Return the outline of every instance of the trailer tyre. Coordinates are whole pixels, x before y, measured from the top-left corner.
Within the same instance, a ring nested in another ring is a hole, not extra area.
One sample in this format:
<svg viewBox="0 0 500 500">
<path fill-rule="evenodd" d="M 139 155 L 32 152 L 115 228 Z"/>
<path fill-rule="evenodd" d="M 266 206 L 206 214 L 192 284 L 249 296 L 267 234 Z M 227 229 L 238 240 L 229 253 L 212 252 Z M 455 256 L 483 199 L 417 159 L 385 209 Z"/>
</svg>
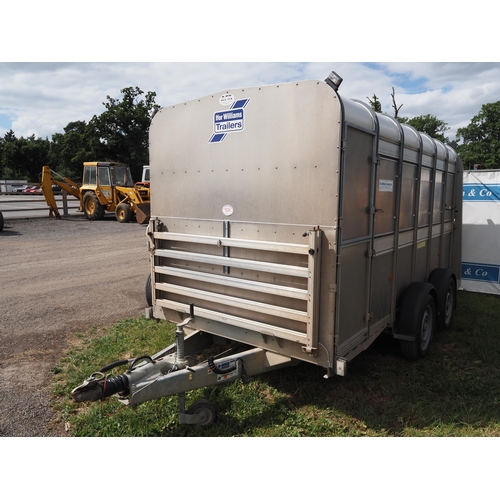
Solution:
<svg viewBox="0 0 500 500">
<path fill-rule="evenodd" d="M 3 214 L 0 211 L 0 233 L 3 230 L 4 224 Z"/>
<path fill-rule="evenodd" d="M 214 404 L 208 400 L 204 399 L 201 399 L 196 401 L 190 406 L 186 412 L 188 414 L 194 414 L 198 415 L 200 419 L 197 425 L 206 426 L 211 425 L 216 421 L 217 417 L 217 413 L 216 408 Z"/>
<path fill-rule="evenodd" d="M 83 198 L 83 205 L 84 211 L 86 215 L 89 220 L 103 220 L 105 212 L 105 208 L 100 204 L 98 199 L 94 192 L 86 192 Z"/>
<path fill-rule="evenodd" d="M 429 352 L 430 346 L 436 327 L 436 310 L 435 289 L 431 283 L 416 282 L 410 284 L 402 297 L 397 319 L 397 333 L 401 335 L 407 335 L 415 338 L 412 340 L 401 340 L 400 343 L 403 356 L 410 361 L 416 361 L 426 356 Z"/>
<path fill-rule="evenodd" d="M 146 301 L 148 306 L 152 308 L 153 303 L 152 298 L 152 282 L 151 273 L 147 276 L 145 288 Z"/>
<path fill-rule="evenodd" d="M 115 210 L 115 215 L 117 220 L 122 223 L 128 223 L 131 219 L 132 213 L 130 207 L 127 203 L 121 203 L 119 204 L 118 204 Z"/>
<path fill-rule="evenodd" d="M 428 281 L 433 285 L 436 290 L 437 296 L 437 315 L 438 327 L 443 330 L 446 330 L 450 328 L 452 323 L 454 312 L 456 308 L 457 298 L 457 290 L 456 281 L 452 271 L 449 269 L 437 268 L 432 271 Z"/>
</svg>

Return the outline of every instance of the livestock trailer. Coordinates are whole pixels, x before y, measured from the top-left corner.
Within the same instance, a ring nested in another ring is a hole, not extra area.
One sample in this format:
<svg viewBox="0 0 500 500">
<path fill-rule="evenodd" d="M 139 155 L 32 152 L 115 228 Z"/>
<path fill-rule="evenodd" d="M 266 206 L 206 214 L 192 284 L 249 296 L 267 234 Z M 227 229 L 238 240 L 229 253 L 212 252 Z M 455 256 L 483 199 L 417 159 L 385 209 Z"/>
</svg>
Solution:
<svg viewBox="0 0 500 500">
<path fill-rule="evenodd" d="M 426 356 L 436 327 L 450 327 L 460 279 L 461 248 L 462 167 L 454 149 L 386 115 L 375 113 L 366 103 L 342 98 L 337 91 L 341 80 L 334 72 L 324 81 L 306 81 L 229 90 L 159 110 L 150 126 L 151 216 L 147 232 L 151 263 L 149 316 L 177 323 L 176 343 L 150 358 L 134 363 L 126 373 L 103 384 L 104 372 L 90 378 L 72 392 L 76 400 L 97 399 L 120 390 L 132 405 L 172 394 L 180 395 L 180 423 L 211 423 L 214 410 L 207 401 L 185 412 L 183 395 L 189 390 L 263 372 L 303 361 L 323 366 L 325 376 L 346 375 L 347 363 L 369 346 L 383 331 L 400 341 L 403 355 L 412 361 Z M 235 342 L 248 348 L 235 353 L 193 362 L 192 354 L 214 343 Z"/>
</svg>

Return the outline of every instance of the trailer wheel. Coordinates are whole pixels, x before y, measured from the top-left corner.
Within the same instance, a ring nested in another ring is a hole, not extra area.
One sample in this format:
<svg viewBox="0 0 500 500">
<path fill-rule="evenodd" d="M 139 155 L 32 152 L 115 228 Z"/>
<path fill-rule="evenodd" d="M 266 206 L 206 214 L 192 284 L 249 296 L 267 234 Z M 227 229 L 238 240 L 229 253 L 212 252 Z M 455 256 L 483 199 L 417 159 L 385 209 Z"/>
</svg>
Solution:
<svg viewBox="0 0 500 500">
<path fill-rule="evenodd" d="M 89 191 L 84 195 L 83 200 L 83 205 L 84 211 L 88 219 L 93 220 L 103 220 L 105 212 L 105 208 L 100 204 L 95 193 Z"/>
<path fill-rule="evenodd" d="M 443 330 L 449 329 L 452 323 L 454 312 L 456 308 L 457 292 L 456 282 L 451 269 L 437 268 L 432 271 L 428 281 L 435 287 L 437 295 L 437 319 L 439 328 Z"/>
<path fill-rule="evenodd" d="M 4 224 L 3 214 L 0 211 L 0 233 L 3 230 Z"/>
<path fill-rule="evenodd" d="M 416 282 L 410 284 L 406 290 L 401 300 L 397 321 L 397 332 L 402 335 L 414 336 L 414 340 L 401 340 L 400 343 L 403 356 L 410 361 L 415 361 L 424 357 L 429 353 L 430 346 L 436 327 L 436 303 L 434 295 L 434 288 L 431 283 Z"/>
<path fill-rule="evenodd" d="M 132 213 L 130 207 L 127 203 L 121 203 L 119 204 L 118 204 L 115 210 L 115 215 L 117 220 L 122 223 L 128 223 L 131 219 Z"/>
<path fill-rule="evenodd" d="M 195 414 L 199 416 L 199 420 L 198 425 L 205 426 L 211 425 L 216 421 L 217 417 L 217 413 L 216 408 L 214 404 L 208 400 L 204 399 L 199 399 L 190 406 L 186 412 L 188 414 Z"/>
<path fill-rule="evenodd" d="M 145 288 L 146 301 L 149 307 L 152 307 L 152 282 L 151 273 L 147 276 Z"/>
</svg>

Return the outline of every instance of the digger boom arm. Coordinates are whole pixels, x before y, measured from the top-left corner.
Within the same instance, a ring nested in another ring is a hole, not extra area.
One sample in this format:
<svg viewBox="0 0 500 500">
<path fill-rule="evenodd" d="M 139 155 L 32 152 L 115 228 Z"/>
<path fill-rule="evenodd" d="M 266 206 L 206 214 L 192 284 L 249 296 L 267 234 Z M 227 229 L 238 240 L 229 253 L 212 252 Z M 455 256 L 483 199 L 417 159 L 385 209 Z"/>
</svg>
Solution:
<svg viewBox="0 0 500 500">
<path fill-rule="evenodd" d="M 52 185 L 55 184 L 68 193 L 80 200 L 80 205 L 82 201 L 81 196 L 80 185 L 67 178 L 65 178 L 53 171 L 47 166 L 43 166 L 41 180 L 41 188 L 48 206 L 53 210 L 57 218 L 60 218 L 60 216 L 52 189 Z M 60 179 L 53 178 L 56 174 Z"/>
</svg>

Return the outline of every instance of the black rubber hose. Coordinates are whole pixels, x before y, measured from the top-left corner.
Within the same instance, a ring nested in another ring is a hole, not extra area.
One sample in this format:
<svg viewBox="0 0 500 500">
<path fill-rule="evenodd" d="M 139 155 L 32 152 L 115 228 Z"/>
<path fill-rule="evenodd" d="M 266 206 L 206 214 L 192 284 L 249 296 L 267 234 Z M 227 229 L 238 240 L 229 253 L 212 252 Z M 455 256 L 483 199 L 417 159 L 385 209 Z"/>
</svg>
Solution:
<svg viewBox="0 0 500 500">
<path fill-rule="evenodd" d="M 127 359 L 123 359 L 125 360 L 119 360 L 107 365 L 99 370 L 102 373 L 104 373 L 116 367 L 125 365 L 129 363 L 131 361 Z"/>
<path fill-rule="evenodd" d="M 156 363 L 155 362 L 150 356 L 144 355 L 145 356 L 140 356 L 140 357 L 129 360 L 130 364 L 129 365 L 128 372 L 132 371 L 136 363 L 137 363 L 140 361 L 146 360 L 152 363 Z"/>
<path fill-rule="evenodd" d="M 125 365 L 129 364 L 129 371 L 132 370 L 133 366 L 138 362 L 143 360 L 147 360 L 153 363 L 154 363 L 153 359 L 149 356 L 141 356 L 141 357 L 130 359 L 119 360 L 107 365 L 99 370 L 102 373 L 109 371 L 114 368 Z"/>
<path fill-rule="evenodd" d="M 112 377 L 108 378 L 100 384 L 104 386 L 103 387 L 102 399 L 106 399 L 105 398 L 115 394 L 121 392 L 128 390 L 129 386 L 129 382 L 128 378 L 124 375 L 119 375 Z"/>
</svg>

